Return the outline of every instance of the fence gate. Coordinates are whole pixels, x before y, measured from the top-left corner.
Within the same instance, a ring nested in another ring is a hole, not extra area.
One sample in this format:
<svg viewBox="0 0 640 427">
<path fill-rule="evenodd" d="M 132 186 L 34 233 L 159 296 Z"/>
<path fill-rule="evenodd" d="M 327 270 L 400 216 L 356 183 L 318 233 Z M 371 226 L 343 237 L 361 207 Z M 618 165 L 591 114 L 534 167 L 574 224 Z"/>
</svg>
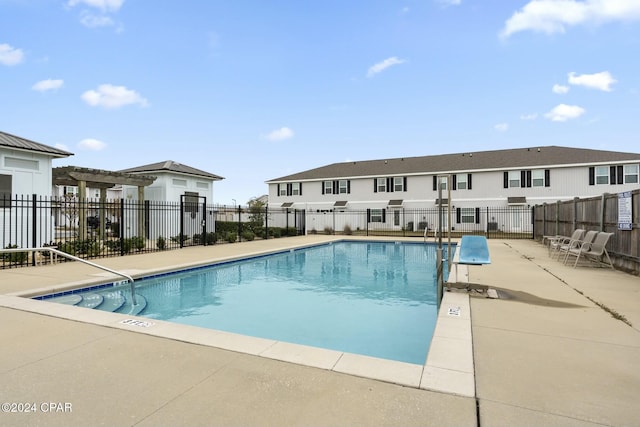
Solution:
<svg viewBox="0 0 640 427">
<path fill-rule="evenodd" d="M 206 245 L 207 240 L 206 236 L 207 230 L 206 197 L 201 196 L 197 193 L 186 192 L 181 196 L 180 203 L 180 247 L 199 245 Z"/>
</svg>

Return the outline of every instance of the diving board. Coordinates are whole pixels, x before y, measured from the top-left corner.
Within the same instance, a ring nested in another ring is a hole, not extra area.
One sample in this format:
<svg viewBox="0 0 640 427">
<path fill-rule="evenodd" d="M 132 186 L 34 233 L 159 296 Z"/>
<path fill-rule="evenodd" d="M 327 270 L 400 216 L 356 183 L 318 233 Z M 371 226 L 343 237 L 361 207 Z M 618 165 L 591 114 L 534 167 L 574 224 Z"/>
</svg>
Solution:
<svg viewBox="0 0 640 427">
<path fill-rule="evenodd" d="M 460 243 L 459 256 L 457 260 L 457 264 L 476 265 L 490 264 L 491 263 L 489 251 L 486 237 L 480 236 L 464 235 L 462 238 Z"/>
</svg>

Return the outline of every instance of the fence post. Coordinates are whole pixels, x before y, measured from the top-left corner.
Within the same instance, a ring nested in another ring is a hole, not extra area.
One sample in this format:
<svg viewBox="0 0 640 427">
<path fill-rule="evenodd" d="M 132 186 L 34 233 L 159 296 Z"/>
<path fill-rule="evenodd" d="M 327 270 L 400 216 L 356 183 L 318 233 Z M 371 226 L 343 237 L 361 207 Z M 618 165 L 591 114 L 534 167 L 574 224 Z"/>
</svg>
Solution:
<svg viewBox="0 0 640 427">
<path fill-rule="evenodd" d="M 269 232 L 269 223 L 268 218 L 269 220 L 269 214 L 268 205 L 265 205 L 265 229 L 263 238 L 266 240 L 267 238 L 268 240 Z M 287 221 L 288 219 L 288 211 L 287 213 Z"/>
<path fill-rule="evenodd" d="M 603 193 L 601 197 L 601 205 L 600 218 L 600 222 L 599 231 L 605 231 L 605 225 L 606 205 L 606 197 L 609 193 Z"/>
<path fill-rule="evenodd" d="M 238 219 L 238 242 L 241 242 L 242 240 L 242 232 L 241 209 L 241 205 L 238 205 L 237 207 Z"/>
<path fill-rule="evenodd" d="M 35 248 L 37 245 L 37 207 L 36 205 L 37 201 L 37 197 L 35 193 L 32 196 L 32 238 L 31 247 Z M 36 266 L 36 253 L 32 251 L 32 266 Z"/>
<path fill-rule="evenodd" d="M 124 236 L 125 224 L 124 225 L 125 219 L 125 199 L 121 197 L 120 202 L 120 222 L 119 226 L 120 228 L 119 232 L 120 242 L 120 255 L 123 256 L 125 255 L 124 244 L 124 240 L 125 240 Z"/>
</svg>

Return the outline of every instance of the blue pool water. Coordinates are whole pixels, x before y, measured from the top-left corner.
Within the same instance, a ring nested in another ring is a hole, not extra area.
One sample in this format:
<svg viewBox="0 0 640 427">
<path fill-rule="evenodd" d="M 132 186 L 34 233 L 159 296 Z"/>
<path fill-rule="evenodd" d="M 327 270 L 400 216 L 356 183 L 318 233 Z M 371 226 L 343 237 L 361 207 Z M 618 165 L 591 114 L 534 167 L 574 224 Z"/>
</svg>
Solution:
<svg viewBox="0 0 640 427">
<path fill-rule="evenodd" d="M 221 330 L 252 336 L 325 348 L 417 364 L 424 364 L 437 318 L 435 257 L 435 246 L 430 244 L 386 242 L 353 242 L 345 241 L 221 264 L 136 281 L 136 291 L 146 299 L 146 307 L 139 315 L 144 317 Z M 92 294 L 114 292 L 112 288 L 102 291 L 92 290 Z"/>
</svg>

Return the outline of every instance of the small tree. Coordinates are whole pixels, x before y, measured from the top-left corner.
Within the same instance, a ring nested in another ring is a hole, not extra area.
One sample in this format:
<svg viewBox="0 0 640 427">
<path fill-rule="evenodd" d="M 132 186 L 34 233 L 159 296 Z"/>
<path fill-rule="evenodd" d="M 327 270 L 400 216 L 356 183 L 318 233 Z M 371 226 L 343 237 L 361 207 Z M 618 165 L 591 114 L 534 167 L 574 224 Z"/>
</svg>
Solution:
<svg viewBox="0 0 640 427">
<path fill-rule="evenodd" d="M 266 215 L 265 210 L 265 203 L 261 201 L 257 200 L 251 200 L 249 203 L 249 220 L 247 224 L 247 228 L 256 235 L 263 236 L 263 227 L 264 229 Z"/>
</svg>

